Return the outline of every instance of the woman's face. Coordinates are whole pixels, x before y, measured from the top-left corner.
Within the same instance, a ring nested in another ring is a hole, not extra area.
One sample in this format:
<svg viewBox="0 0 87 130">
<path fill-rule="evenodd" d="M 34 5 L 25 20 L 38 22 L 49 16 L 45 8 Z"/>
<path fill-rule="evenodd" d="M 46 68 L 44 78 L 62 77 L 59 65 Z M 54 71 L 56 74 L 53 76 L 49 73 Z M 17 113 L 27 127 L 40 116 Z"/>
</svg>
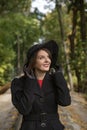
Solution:
<svg viewBox="0 0 87 130">
<path fill-rule="evenodd" d="M 44 50 L 39 50 L 37 53 L 35 65 L 35 70 L 43 72 L 45 72 L 49 71 L 51 63 L 51 60 L 49 54 Z"/>
</svg>

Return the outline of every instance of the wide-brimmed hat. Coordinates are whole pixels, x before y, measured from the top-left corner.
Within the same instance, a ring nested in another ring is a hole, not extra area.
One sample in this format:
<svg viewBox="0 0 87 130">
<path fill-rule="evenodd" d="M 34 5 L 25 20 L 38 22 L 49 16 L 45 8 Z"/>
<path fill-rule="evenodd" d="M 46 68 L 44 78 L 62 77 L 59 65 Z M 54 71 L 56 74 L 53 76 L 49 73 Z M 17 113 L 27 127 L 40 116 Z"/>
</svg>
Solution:
<svg viewBox="0 0 87 130">
<path fill-rule="evenodd" d="M 56 41 L 52 40 L 49 41 L 44 43 L 37 44 L 30 47 L 27 53 L 27 64 L 26 65 L 28 66 L 30 60 L 34 54 L 36 52 L 41 49 L 45 48 L 49 50 L 52 56 L 52 57 L 51 61 L 52 59 L 51 63 L 51 67 L 54 67 L 56 65 L 58 54 L 58 49 L 59 49 L 57 44 Z"/>
</svg>

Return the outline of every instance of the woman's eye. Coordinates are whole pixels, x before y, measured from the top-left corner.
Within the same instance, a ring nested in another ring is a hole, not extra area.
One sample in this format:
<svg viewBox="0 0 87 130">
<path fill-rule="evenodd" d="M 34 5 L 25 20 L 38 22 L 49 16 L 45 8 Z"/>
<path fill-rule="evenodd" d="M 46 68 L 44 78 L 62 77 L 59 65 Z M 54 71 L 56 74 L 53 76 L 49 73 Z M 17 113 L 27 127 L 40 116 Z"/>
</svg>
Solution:
<svg viewBox="0 0 87 130">
<path fill-rule="evenodd" d="M 39 57 L 39 59 L 44 59 L 44 57 Z"/>
</svg>

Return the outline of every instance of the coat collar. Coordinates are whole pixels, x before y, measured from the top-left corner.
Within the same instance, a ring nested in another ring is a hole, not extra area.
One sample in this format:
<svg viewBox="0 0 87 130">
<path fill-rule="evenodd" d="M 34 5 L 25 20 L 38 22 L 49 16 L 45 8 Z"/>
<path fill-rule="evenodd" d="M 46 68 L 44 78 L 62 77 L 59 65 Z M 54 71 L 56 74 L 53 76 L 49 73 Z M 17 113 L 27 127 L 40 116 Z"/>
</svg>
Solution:
<svg viewBox="0 0 87 130">
<path fill-rule="evenodd" d="M 42 97 L 47 93 L 49 93 L 52 89 L 52 83 L 51 76 L 48 74 L 50 73 L 46 73 L 46 74 L 43 80 L 42 88 L 40 88 L 37 78 L 32 79 L 32 78 L 27 77 L 26 80 L 26 85 L 31 89 L 33 89 L 35 95 L 41 96 Z"/>
<path fill-rule="evenodd" d="M 52 89 L 52 82 L 51 77 L 48 72 L 47 74 L 46 72 L 46 74 L 43 80 L 42 88 L 40 88 L 37 78 L 36 80 L 35 78 L 36 82 L 36 86 L 35 86 L 37 91 L 35 92 L 41 96 L 45 96 L 45 94 L 50 92 Z"/>
</svg>

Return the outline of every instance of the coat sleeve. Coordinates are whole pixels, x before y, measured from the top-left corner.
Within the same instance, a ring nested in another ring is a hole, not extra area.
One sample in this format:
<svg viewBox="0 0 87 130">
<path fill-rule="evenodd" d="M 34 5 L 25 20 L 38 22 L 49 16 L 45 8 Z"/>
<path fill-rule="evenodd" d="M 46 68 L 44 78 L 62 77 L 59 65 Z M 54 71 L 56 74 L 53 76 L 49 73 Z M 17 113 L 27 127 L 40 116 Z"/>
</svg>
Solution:
<svg viewBox="0 0 87 130">
<path fill-rule="evenodd" d="M 16 78 L 14 79 L 13 80 L 11 84 L 11 88 L 12 102 L 15 107 L 16 107 L 19 112 L 20 113 L 24 115 L 28 114 L 31 110 L 33 101 L 34 100 L 34 96 L 33 96 L 32 92 L 25 87 L 25 89 L 23 89 L 23 84 L 24 86 L 23 81 L 19 80 L 21 79 Z"/>
<path fill-rule="evenodd" d="M 57 103 L 62 106 L 67 106 L 71 104 L 71 98 L 70 94 L 69 89 L 67 86 L 67 84 L 62 72 L 61 71 L 57 71 L 54 75 L 53 73 L 53 79 L 56 89 L 56 95 Z"/>
</svg>

